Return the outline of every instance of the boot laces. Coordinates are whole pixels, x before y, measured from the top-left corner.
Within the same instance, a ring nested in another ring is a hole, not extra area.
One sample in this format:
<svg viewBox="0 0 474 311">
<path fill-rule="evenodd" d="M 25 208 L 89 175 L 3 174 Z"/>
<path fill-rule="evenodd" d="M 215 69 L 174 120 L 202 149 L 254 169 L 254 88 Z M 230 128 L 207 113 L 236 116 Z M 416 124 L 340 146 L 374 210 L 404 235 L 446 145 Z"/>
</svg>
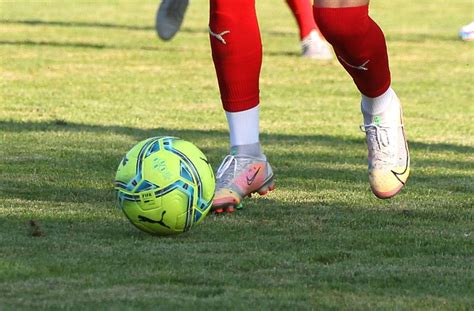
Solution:
<svg viewBox="0 0 474 311">
<path fill-rule="evenodd" d="M 361 125 L 360 130 L 366 133 L 369 152 L 369 165 L 373 167 L 392 167 L 396 165 L 397 157 L 397 130 L 403 126 L 403 124 L 396 126 L 389 126 L 373 124 L 366 125 Z"/>
<path fill-rule="evenodd" d="M 216 176 L 217 182 L 217 187 L 215 188 L 220 188 L 225 187 L 231 184 L 237 173 L 241 171 L 251 163 L 253 162 L 252 158 L 241 156 L 227 155 L 222 162 L 217 170 Z"/>
</svg>

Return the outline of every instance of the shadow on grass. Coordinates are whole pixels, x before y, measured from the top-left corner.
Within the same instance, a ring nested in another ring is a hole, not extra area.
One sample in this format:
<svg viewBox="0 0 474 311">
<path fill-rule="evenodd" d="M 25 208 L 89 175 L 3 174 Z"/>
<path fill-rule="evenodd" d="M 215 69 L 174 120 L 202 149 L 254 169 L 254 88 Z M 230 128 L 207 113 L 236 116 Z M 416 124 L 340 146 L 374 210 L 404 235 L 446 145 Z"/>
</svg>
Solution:
<svg viewBox="0 0 474 311">
<path fill-rule="evenodd" d="M 361 202 L 349 203 L 337 200 L 328 205 L 316 203 L 281 202 L 270 200 L 261 200 L 261 206 L 250 206 L 237 214 L 222 216 L 209 215 L 205 221 L 189 233 L 169 238 L 154 237 L 133 228 L 117 210 L 115 215 L 97 210 L 86 213 L 66 214 L 57 218 L 48 217 L 40 218 L 39 225 L 45 236 L 38 238 L 28 236 L 28 221 L 31 216 L 18 213 L 9 218 L 0 218 L 0 225 L 9 229 L 9 235 L 15 239 L 11 248 L 22 249 L 20 261 L 39 256 L 46 260 L 52 256 L 71 270 L 75 270 L 74 259 L 84 256 L 94 265 L 102 266 L 105 259 L 110 264 L 120 266 L 125 257 L 151 265 L 164 260 L 170 266 L 189 266 L 194 261 L 206 266 L 213 266 L 213 255 L 232 260 L 235 255 L 240 261 L 250 255 L 260 259 L 255 262 L 260 268 L 288 267 L 288 261 L 295 265 L 302 261 L 310 267 L 317 265 L 330 265 L 346 262 L 349 269 L 353 269 L 362 257 L 365 264 L 376 264 L 380 259 L 414 258 L 413 262 L 400 261 L 396 263 L 408 266 L 414 264 L 423 266 L 426 256 L 433 257 L 433 265 L 443 269 L 450 259 L 446 256 L 457 256 L 456 265 L 460 270 L 469 258 L 468 240 L 456 233 L 470 222 L 470 214 L 468 208 L 451 213 L 448 209 L 433 210 L 429 209 L 408 210 L 397 208 L 368 208 Z M 365 273 L 357 275 L 365 280 Z M 236 270 L 242 267 L 228 267 Z M 394 261 L 388 263 L 391 268 Z M 46 247 L 52 244 L 56 247 Z"/>
<path fill-rule="evenodd" d="M 134 31 L 155 31 L 155 26 L 126 25 L 109 23 L 95 22 L 67 21 L 41 20 L 36 19 L 24 20 L 0 19 L 0 24 L 5 24 L 35 26 L 67 27 L 70 28 L 95 28 L 114 29 Z M 298 38 L 297 32 L 267 31 L 261 31 L 273 36 L 282 37 L 291 37 Z M 180 33 L 199 34 L 207 34 L 208 32 L 207 28 L 197 29 L 186 27 L 182 27 L 179 31 Z"/>
<path fill-rule="evenodd" d="M 300 57 L 301 55 L 301 53 L 300 52 L 290 51 L 277 51 L 265 50 L 264 53 L 264 55 L 270 56 L 281 57 L 279 56 L 288 57 Z"/>
<path fill-rule="evenodd" d="M 42 306 L 56 296 L 63 298 L 65 289 L 75 294 L 68 301 L 83 305 L 85 291 L 98 297 L 104 295 L 104 288 L 129 288 L 135 292 L 132 299 L 149 302 L 148 308 L 156 307 L 156 300 L 166 309 L 167 304 L 163 299 L 163 291 L 174 296 L 192 297 L 191 302 L 179 298 L 179 308 L 195 302 L 195 296 L 207 297 L 196 291 L 212 283 L 214 287 L 209 307 L 229 297 L 220 295 L 226 291 L 235 292 L 236 284 L 252 284 L 252 295 L 259 294 L 258 306 L 264 301 L 278 301 L 279 297 L 288 297 L 288 290 L 310 298 L 316 289 L 337 288 L 336 299 L 344 294 L 354 297 L 369 293 L 382 293 L 390 298 L 390 303 L 407 293 L 425 303 L 427 297 L 457 300 L 470 296 L 469 260 L 470 256 L 468 240 L 457 234 L 469 221 L 467 210 L 447 222 L 444 211 L 417 211 L 413 215 L 397 209 L 370 209 L 335 201 L 332 206 L 303 203 L 285 203 L 268 201 L 259 211 L 254 207 L 231 216 L 208 216 L 204 222 L 189 232 L 175 237 L 154 237 L 135 229 L 122 217 L 112 217 L 99 212 L 86 218 L 71 214 L 59 218 L 43 217 L 38 223 L 44 236 L 32 237 L 28 222 L 30 215 L 17 214 L 7 218 L 0 217 L 0 225 L 9 232 L 3 243 L 9 251 L 4 254 L 3 274 L 7 297 L 17 297 L 21 293 L 26 296 L 22 301 L 31 302 L 42 294 Z M 150 284 L 150 288 L 137 290 L 132 284 Z M 282 290 L 276 293 L 268 291 L 269 284 Z M 90 282 L 100 284 L 93 288 Z M 426 284 L 442 284 L 437 286 L 426 286 Z M 161 286 L 165 284 L 166 292 Z"/>
<path fill-rule="evenodd" d="M 68 27 L 66 28 L 92 28 L 113 29 L 133 31 L 156 31 L 154 26 L 116 24 L 112 23 L 96 22 L 72 21 L 43 20 L 35 19 L 18 20 L 10 19 L 0 19 L 0 24 L 5 24 L 35 26 Z M 447 41 L 460 42 L 459 38 L 456 36 L 434 33 L 424 33 L 402 34 L 389 33 L 386 37 L 388 41 L 399 42 L 419 42 L 421 43 L 429 41 Z M 298 37 L 297 32 L 291 32 L 275 31 L 271 30 L 267 31 L 263 30 L 262 33 L 277 37 Z M 206 28 L 198 29 L 183 27 L 180 30 L 181 33 L 197 34 L 207 34 L 208 32 Z"/>
<path fill-rule="evenodd" d="M 6 20 L 0 20 L 0 24 L 14 24 L 18 25 L 39 26 L 52 26 L 61 27 L 84 28 L 98 28 L 121 29 L 135 31 L 147 31 L 154 30 L 154 27 L 148 26 L 126 25 L 115 24 L 109 23 L 89 22 L 71 21 L 50 21 L 33 19 L 29 20 L 14 20 L 8 19 Z"/>
<path fill-rule="evenodd" d="M 176 52 L 180 50 L 179 48 L 173 48 L 173 46 L 165 46 L 167 47 L 159 46 L 139 46 L 135 47 L 114 45 L 100 44 L 89 43 L 81 42 L 68 42 L 46 41 L 35 41 L 31 40 L 15 41 L 10 41 L 0 40 L 0 45 L 23 46 L 30 46 L 35 47 L 42 46 L 51 47 L 74 48 L 80 48 L 112 50 L 134 50 L 157 51 L 167 51 Z"/>
<path fill-rule="evenodd" d="M 227 131 L 188 129 L 169 129 L 165 128 L 147 129 L 143 129 L 123 126 L 105 125 L 93 125 L 67 122 L 63 120 L 58 119 L 45 122 L 22 122 L 6 120 L 0 120 L 0 129 L 5 132 L 55 131 L 76 132 L 94 132 L 98 133 L 111 132 L 116 134 L 133 136 L 137 139 L 143 139 L 157 134 L 182 137 L 201 137 L 200 139 L 205 140 L 211 138 L 214 140 L 223 140 L 227 141 L 228 135 Z M 310 135 L 266 134 L 262 134 L 263 139 L 271 144 L 290 144 L 315 141 L 319 144 L 338 147 L 340 143 L 347 144 L 347 143 L 360 145 L 363 139 L 339 136 L 319 135 L 318 134 Z M 469 146 L 444 143 L 427 143 L 414 141 L 410 141 L 410 145 L 412 149 L 425 149 L 430 152 L 447 152 L 449 151 L 468 155 L 474 153 L 474 147 Z"/>
<path fill-rule="evenodd" d="M 39 26 L 67 27 L 70 28 L 97 28 L 114 29 L 134 31 L 155 31 L 155 27 L 153 26 L 126 25 L 109 23 L 93 22 L 69 21 L 51 21 L 31 19 L 32 20 L 15 20 L 8 19 L 4 20 L 0 20 L 0 24 L 14 24 L 18 25 Z M 208 32 L 205 27 L 199 30 L 187 27 L 180 28 L 180 32 L 187 33 L 195 34 L 199 33 L 203 33 L 207 34 Z"/>
<path fill-rule="evenodd" d="M 38 132 L 68 132 L 125 135 L 132 138 L 129 143 L 107 151 L 98 148 L 89 146 L 87 141 L 70 141 L 67 145 L 56 144 L 54 152 L 46 148 L 34 150 L 44 157 L 25 159 L 11 155 L 1 160 L 10 168 L 0 178 L 0 191 L 4 197 L 36 200 L 66 202 L 104 202 L 113 200 L 113 193 L 111 189 L 100 189 L 88 183 L 103 184 L 105 179 L 112 182 L 116 166 L 127 149 L 140 140 L 154 136 L 176 136 L 193 142 L 200 146 L 213 164 L 217 166 L 226 152 L 228 136 L 227 132 L 218 130 L 176 129 L 161 128 L 153 129 L 144 129 L 122 126 L 108 126 L 71 123 L 59 120 L 48 122 L 30 122 L 0 121 L 0 131 L 7 133 Z M 278 181 L 283 188 L 292 188 L 307 187 L 322 190 L 330 190 L 336 186 L 342 194 L 367 185 L 365 170 L 365 155 L 363 138 L 321 135 L 262 134 L 262 140 L 278 176 Z M 451 192 L 463 195 L 470 191 L 469 176 L 453 173 L 443 174 L 436 171 L 428 174 L 412 174 L 412 182 L 421 193 L 432 190 Z M 453 152 L 467 156 L 474 152 L 474 147 L 449 144 L 430 144 L 413 141 L 410 144 L 412 153 L 434 153 Z M 417 167 L 466 169 L 470 165 L 468 161 L 429 159 L 427 165 L 415 159 L 412 164 L 416 171 Z M 40 182 L 36 183 L 34 178 L 39 178 Z M 52 140 L 45 139 L 46 145 Z"/>
</svg>

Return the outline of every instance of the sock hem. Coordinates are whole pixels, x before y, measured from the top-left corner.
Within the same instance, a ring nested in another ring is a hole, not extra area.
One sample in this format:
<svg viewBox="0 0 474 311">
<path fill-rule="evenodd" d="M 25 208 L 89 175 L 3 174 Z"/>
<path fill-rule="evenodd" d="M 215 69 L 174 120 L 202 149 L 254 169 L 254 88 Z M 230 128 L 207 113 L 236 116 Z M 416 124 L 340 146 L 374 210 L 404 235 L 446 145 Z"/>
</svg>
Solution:
<svg viewBox="0 0 474 311">
<path fill-rule="evenodd" d="M 224 110 L 228 112 L 239 112 L 251 109 L 259 105 L 259 95 L 255 96 L 253 96 L 245 99 L 233 100 L 226 100 L 222 99 Z"/>
</svg>

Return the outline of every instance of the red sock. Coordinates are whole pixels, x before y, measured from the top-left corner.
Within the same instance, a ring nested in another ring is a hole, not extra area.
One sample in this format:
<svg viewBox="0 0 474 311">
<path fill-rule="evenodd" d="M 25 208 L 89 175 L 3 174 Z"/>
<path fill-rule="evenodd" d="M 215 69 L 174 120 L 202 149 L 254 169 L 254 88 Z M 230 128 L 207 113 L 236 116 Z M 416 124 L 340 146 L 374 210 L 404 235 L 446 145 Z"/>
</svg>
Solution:
<svg viewBox="0 0 474 311">
<path fill-rule="evenodd" d="M 302 39 L 309 35 L 312 30 L 318 30 L 318 29 L 314 20 L 313 13 L 312 14 L 311 4 L 309 0 L 286 0 L 286 1 L 290 8 L 298 24 L 300 32 L 300 38 Z"/>
<path fill-rule="evenodd" d="M 219 84 L 222 102 L 225 110 L 231 112 L 236 112 L 251 109 L 259 104 L 259 79 L 262 60 L 262 48 L 260 35 L 255 8 L 255 0 L 210 0 L 210 39 L 213 59 Z"/>
<path fill-rule="evenodd" d="M 320 29 L 327 41 L 331 43 L 340 62 L 351 76 L 361 93 L 369 97 L 376 97 L 381 95 L 387 90 L 390 85 L 391 81 L 387 51 L 385 39 L 383 33 L 376 23 L 368 16 L 368 5 L 364 6 L 341 8 L 324 8 L 314 7 L 314 15 Z"/>
</svg>

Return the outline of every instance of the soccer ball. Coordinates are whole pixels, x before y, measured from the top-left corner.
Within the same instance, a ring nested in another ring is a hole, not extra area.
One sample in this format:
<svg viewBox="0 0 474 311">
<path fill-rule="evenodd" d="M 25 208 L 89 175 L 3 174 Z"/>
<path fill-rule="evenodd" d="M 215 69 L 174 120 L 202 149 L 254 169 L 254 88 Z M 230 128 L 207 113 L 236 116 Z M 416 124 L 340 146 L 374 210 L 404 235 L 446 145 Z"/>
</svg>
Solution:
<svg viewBox="0 0 474 311">
<path fill-rule="evenodd" d="M 159 235 L 170 235 L 185 232 L 203 221 L 210 209 L 215 189 L 215 180 L 212 168 L 204 154 L 194 145 L 190 142 L 173 137 L 153 137 L 140 142 L 133 147 L 125 156 L 119 165 L 115 179 L 115 187 L 117 194 L 119 207 L 134 226 L 148 233 Z"/>
</svg>

